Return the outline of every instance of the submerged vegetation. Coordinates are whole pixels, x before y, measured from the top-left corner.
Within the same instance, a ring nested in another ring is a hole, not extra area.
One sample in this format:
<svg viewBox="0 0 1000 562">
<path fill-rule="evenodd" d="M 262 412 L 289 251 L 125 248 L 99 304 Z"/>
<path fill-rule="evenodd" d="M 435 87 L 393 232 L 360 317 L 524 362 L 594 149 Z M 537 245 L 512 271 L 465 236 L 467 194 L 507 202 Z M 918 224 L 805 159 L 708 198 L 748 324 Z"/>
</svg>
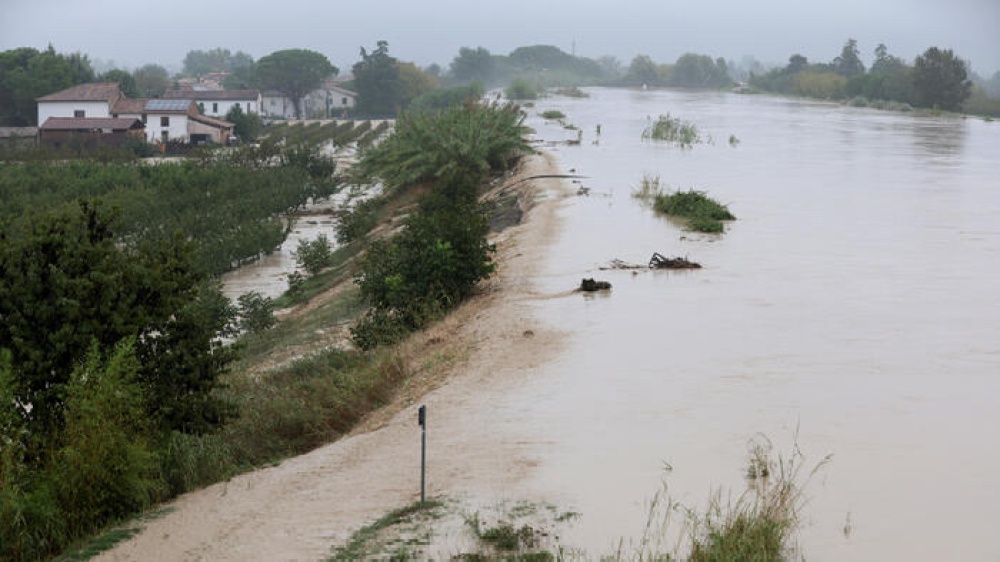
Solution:
<svg viewBox="0 0 1000 562">
<path fill-rule="evenodd" d="M 735 220 L 735 216 L 729 211 L 727 206 L 722 204 L 707 196 L 705 192 L 693 190 L 664 193 L 659 176 L 654 176 L 647 174 L 642 177 L 639 188 L 633 192 L 633 196 L 649 204 L 658 212 L 683 219 L 691 230 L 707 233 L 724 233 L 724 225 L 722 221 Z"/>
<path fill-rule="evenodd" d="M 458 502 L 440 499 L 424 503 L 416 503 L 392 512 L 355 532 L 346 545 L 337 549 L 331 560 L 372 559 L 414 560 L 431 558 L 446 545 L 434 545 L 431 538 L 445 535 L 435 531 L 460 517 L 468 540 L 455 542 L 449 547 L 462 553 L 452 556 L 452 560 L 534 560 L 541 561 L 598 559 L 608 561 L 779 562 L 801 559 L 795 539 L 800 523 L 806 488 L 814 475 L 831 461 L 828 455 L 809 469 L 805 457 L 796 445 L 788 458 L 774 456 L 770 442 L 762 437 L 750 441 L 746 469 L 746 490 L 733 499 L 716 490 L 703 510 L 674 501 L 665 483 L 649 502 L 645 525 L 636 542 L 621 540 L 615 552 L 603 555 L 585 552 L 559 544 L 560 531 L 582 515 L 571 511 L 561 511 L 552 505 L 521 502 L 513 506 L 501 505 L 485 511 L 465 512 Z"/>
<path fill-rule="evenodd" d="M 649 123 L 642 133 L 642 140 L 651 140 L 664 141 L 676 144 L 683 148 L 689 148 L 698 143 L 702 142 L 701 136 L 695 124 L 683 121 L 679 118 L 674 118 L 667 114 L 659 116 L 656 120 Z"/>
</svg>

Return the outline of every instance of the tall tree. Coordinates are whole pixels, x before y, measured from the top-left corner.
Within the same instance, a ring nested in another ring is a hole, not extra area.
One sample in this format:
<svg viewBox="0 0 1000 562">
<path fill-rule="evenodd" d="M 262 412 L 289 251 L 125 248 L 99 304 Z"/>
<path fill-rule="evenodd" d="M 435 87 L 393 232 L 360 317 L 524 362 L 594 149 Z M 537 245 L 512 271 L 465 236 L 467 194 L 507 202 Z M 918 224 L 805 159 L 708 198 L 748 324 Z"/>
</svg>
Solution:
<svg viewBox="0 0 1000 562">
<path fill-rule="evenodd" d="M 959 110 L 962 104 L 971 94 L 971 86 L 965 62 L 957 57 L 951 49 L 942 50 L 936 47 L 931 47 L 915 59 L 913 75 L 913 83 L 917 105 L 924 107 L 955 111 Z"/>
<path fill-rule="evenodd" d="M 656 85 L 660 82 L 657 66 L 648 55 L 637 55 L 631 62 L 623 80 L 626 84 L 635 85 Z"/>
<path fill-rule="evenodd" d="M 94 81 L 95 77 L 88 58 L 84 55 L 77 53 L 66 55 L 56 53 L 51 44 L 47 50 L 41 52 L 32 48 L 20 48 L 0 53 L 0 126 L 28 126 L 35 125 L 37 120 L 36 98 L 80 84 Z"/>
<path fill-rule="evenodd" d="M 840 55 L 833 60 L 832 65 L 832 70 L 836 73 L 848 78 L 866 73 L 865 72 L 865 67 L 860 59 L 859 52 L 856 40 L 852 38 L 847 41 L 844 46 Z"/>
<path fill-rule="evenodd" d="M 403 95 L 403 85 L 397 60 L 388 54 L 388 42 L 380 39 L 375 50 L 369 53 L 363 46 L 360 50 L 361 60 L 352 67 L 355 78 L 355 87 L 358 92 L 358 112 L 373 116 L 387 116 L 397 114 L 401 106 Z"/>
<path fill-rule="evenodd" d="M 262 87 L 279 91 L 292 101 L 297 119 L 302 119 L 301 103 L 304 96 L 319 87 L 324 80 L 337 74 L 339 70 L 330 63 L 326 56 L 314 51 L 302 49 L 290 49 L 273 52 L 257 61 L 256 70 L 257 78 Z"/>
<path fill-rule="evenodd" d="M 133 75 L 140 97 L 149 98 L 157 98 L 163 95 L 163 94 L 170 85 L 170 78 L 167 69 L 162 66 L 155 64 L 147 64 L 135 70 Z"/>
<path fill-rule="evenodd" d="M 807 69 L 809 65 L 808 60 L 805 56 L 798 54 L 794 54 L 789 58 L 789 62 L 783 72 L 790 75 L 799 73 Z"/>
<path fill-rule="evenodd" d="M 726 62 L 721 58 L 714 62 L 710 56 L 688 53 L 679 57 L 671 72 L 670 79 L 671 85 L 683 87 L 696 87 L 700 88 L 725 86 L 731 83 Z"/>
<path fill-rule="evenodd" d="M 137 98 L 141 96 L 134 76 L 126 70 L 118 69 L 112 69 L 100 75 L 97 79 L 100 82 L 115 83 L 119 84 L 120 89 L 125 96 L 131 98 Z"/>
<path fill-rule="evenodd" d="M 413 62 L 402 62 L 398 64 L 400 81 L 402 85 L 401 92 L 401 105 L 404 107 L 408 106 L 412 101 L 423 94 L 434 90 L 439 87 L 437 80 L 433 76 L 418 68 Z"/>
<path fill-rule="evenodd" d="M 479 81 L 485 84 L 492 82 L 494 75 L 494 61 L 490 52 L 482 47 L 473 48 L 461 47 L 458 55 L 452 61 L 450 67 L 451 76 L 456 80 L 463 83 L 475 81 Z"/>
</svg>

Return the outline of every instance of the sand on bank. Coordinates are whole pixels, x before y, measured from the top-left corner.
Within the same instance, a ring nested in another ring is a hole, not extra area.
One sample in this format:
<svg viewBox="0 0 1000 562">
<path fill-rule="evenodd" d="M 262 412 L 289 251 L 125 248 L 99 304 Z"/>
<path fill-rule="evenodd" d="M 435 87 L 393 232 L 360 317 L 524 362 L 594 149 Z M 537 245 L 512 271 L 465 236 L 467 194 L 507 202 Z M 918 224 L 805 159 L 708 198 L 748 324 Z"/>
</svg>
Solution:
<svg viewBox="0 0 1000 562">
<path fill-rule="evenodd" d="M 169 504 L 164 516 L 146 523 L 141 534 L 96 558 L 100 561 L 235 560 L 320 560 L 330 556 L 331 548 L 344 543 L 354 531 L 388 512 L 419 499 L 419 429 L 416 422 L 416 407 L 426 403 L 429 412 L 428 451 L 428 489 L 431 494 L 452 497 L 512 497 L 522 492 L 516 488 L 534 464 L 528 445 L 489 426 L 491 396 L 527 377 L 533 369 L 560 351 L 560 335 L 532 319 L 532 302 L 540 297 L 532 282 L 540 261 L 559 231 L 557 204 L 570 192 L 559 178 L 525 179 L 557 173 L 553 156 L 540 153 L 523 159 L 516 173 L 494 190 L 518 190 L 525 213 L 522 223 L 497 235 L 497 275 L 484 283 L 479 293 L 438 324 L 412 338 L 402 350 L 414 375 L 391 405 L 369 416 L 351 435 L 314 451 L 182 496 Z"/>
</svg>

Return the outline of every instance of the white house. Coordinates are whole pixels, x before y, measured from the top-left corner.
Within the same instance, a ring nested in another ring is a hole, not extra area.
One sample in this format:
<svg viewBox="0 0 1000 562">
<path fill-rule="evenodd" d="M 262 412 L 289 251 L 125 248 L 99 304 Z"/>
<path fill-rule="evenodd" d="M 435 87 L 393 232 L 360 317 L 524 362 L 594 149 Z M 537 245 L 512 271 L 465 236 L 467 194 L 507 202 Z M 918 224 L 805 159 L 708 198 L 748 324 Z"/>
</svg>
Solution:
<svg viewBox="0 0 1000 562">
<path fill-rule="evenodd" d="M 164 93 L 163 99 L 188 99 L 193 100 L 202 108 L 205 115 L 216 117 L 225 117 L 234 106 L 239 106 L 244 114 L 261 114 L 261 93 L 257 90 L 193 90 L 171 90 Z"/>
<path fill-rule="evenodd" d="M 318 89 L 311 92 L 303 97 L 301 106 L 302 118 L 329 117 L 336 117 L 341 110 L 353 108 L 356 103 L 357 93 L 343 88 L 328 80 Z M 267 116 L 288 119 L 296 119 L 293 101 L 281 92 L 275 91 L 265 91 L 262 95 L 262 114 Z"/>
<path fill-rule="evenodd" d="M 110 109 L 113 104 L 124 97 L 117 83 L 93 83 L 80 85 L 35 99 L 38 103 L 37 113 L 38 119 L 37 123 L 42 126 L 49 117 L 70 118 L 107 118 L 111 117 Z"/>
<path fill-rule="evenodd" d="M 83 84 L 38 98 L 38 119 L 42 126 L 51 118 L 82 120 L 76 123 L 57 121 L 62 130 L 88 130 L 100 132 L 109 127 L 97 127 L 83 120 L 94 119 L 139 119 L 144 124 L 146 139 L 150 142 L 163 142 L 174 140 L 197 144 L 208 141 L 224 144 L 232 134 L 234 124 L 207 116 L 199 114 L 196 102 L 192 99 L 133 99 L 125 97 L 116 83 Z"/>
<path fill-rule="evenodd" d="M 178 140 L 195 144 L 206 142 L 225 143 L 232 134 L 234 124 L 200 114 L 194 99 L 152 99 L 145 102 L 142 115 L 145 119 L 147 139 L 151 142 L 159 141 L 165 143 L 172 140 Z"/>
</svg>

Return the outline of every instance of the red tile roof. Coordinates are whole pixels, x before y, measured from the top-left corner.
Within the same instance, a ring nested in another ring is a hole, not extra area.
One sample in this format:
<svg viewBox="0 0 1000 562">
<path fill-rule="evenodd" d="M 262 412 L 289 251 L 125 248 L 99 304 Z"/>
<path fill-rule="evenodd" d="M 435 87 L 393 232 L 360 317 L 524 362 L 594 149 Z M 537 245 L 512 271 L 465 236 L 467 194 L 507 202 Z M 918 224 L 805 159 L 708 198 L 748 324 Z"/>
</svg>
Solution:
<svg viewBox="0 0 1000 562">
<path fill-rule="evenodd" d="M 148 99 L 137 99 L 125 98 L 123 97 L 114 103 L 109 112 L 113 115 L 131 114 L 134 115 L 143 113 Z"/>
<path fill-rule="evenodd" d="M 174 90 L 166 91 L 163 97 L 166 99 L 193 99 L 199 101 L 237 101 L 256 100 L 260 95 L 259 90 Z"/>
<path fill-rule="evenodd" d="M 124 130 L 139 128 L 143 128 L 142 122 L 138 119 L 134 118 L 79 118 L 49 117 L 40 128 L 40 130 L 90 130 L 101 129 Z"/>
<path fill-rule="evenodd" d="M 118 83 L 91 83 L 89 84 L 83 84 L 37 98 L 36 101 L 42 102 L 53 101 L 106 101 L 110 104 L 122 95 Z"/>
</svg>

